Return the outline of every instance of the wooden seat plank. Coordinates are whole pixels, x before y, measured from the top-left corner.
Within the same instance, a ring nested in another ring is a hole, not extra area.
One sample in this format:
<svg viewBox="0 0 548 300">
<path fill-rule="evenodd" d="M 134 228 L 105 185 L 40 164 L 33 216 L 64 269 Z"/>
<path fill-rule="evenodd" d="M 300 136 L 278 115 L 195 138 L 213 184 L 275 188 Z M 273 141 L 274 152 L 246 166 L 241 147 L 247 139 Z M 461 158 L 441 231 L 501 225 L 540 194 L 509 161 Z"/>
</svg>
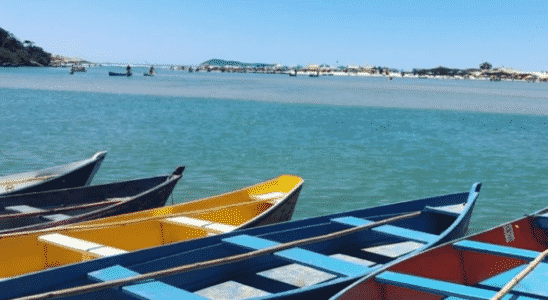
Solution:
<svg viewBox="0 0 548 300">
<path fill-rule="evenodd" d="M 491 299 L 498 291 L 489 290 L 453 283 L 405 274 L 387 271 L 376 276 L 375 280 L 380 283 L 403 287 L 444 296 L 461 297 L 468 299 Z M 507 300 L 512 299 L 513 295 L 508 294 L 502 299 Z"/>
<path fill-rule="evenodd" d="M 419 231 L 413 230 L 391 225 L 383 225 L 381 226 L 370 229 L 373 231 L 382 233 L 414 241 L 425 243 L 436 241 L 439 236 Z M 369 220 L 353 217 L 343 217 L 341 218 L 330 219 L 332 220 L 330 221 L 342 224 L 356 227 L 366 225 L 373 223 L 374 222 Z"/>
<path fill-rule="evenodd" d="M 161 282 L 153 280 L 122 287 L 122 291 L 130 295 L 138 298 L 147 300 L 166 299 L 180 299 L 205 300 L 206 298 Z M 141 274 L 118 265 L 116 265 L 111 267 L 88 273 L 88 278 L 96 281 L 103 282 L 127 278 L 136 276 Z"/>
<path fill-rule="evenodd" d="M 54 222 L 66 220 L 71 218 L 73 217 L 68 215 L 62 214 L 51 214 L 53 215 L 48 215 L 40 216 L 43 218 Z"/>
<path fill-rule="evenodd" d="M 365 266 L 342 260 L 300 248 L 293 248 L 273 253 L 274 255 L 311 267 L 345 276 L 354 276 L 366 273 L 369 268 Z M 256 237 L 243 235 L 233 237 L 224 239 L 221 241 L 256 250 L 272 247 L 279 244 L 279 243 Z"/>
<path fill-rule="evenodd" d="M 77 250 L 82 251 L 89 252 L 102 257 L 107 256 L 112 256 L 120 254 L 127 253 L 127 251 L 103 245 L 64 235 L 56 233 L 52 234 L 44 235 L 38 237 L 38 241 L 49 243 L 60 247 L 67 248 L 71 250 Z"/>
<path fill-rule="evenodd" d="M 504 256 L 532 261 L 541 253 L 539 252 L 530 250 L 498 245 L 494 244 L 480 242 L 468 240 L 464 240 L 453 244 L 456 249 L 472 251 L 491 254 L 495 255 Z"/>
<path fill-rule="evenodd" d="M 443 206 L 427 206 L 425 207 L 425 211 L 427 211 L 444 214 L 457 217 L 461 215 L 465 207 L 465 203 L 461 204 Z"/>
<path fill-rule="evenodd" d="M 36 213 L 43 212 L 46 210 L 38 208 L 26 205 L 16 205 L 14 206 L 9 206 L 5 207 L 5 210 L 15 211 L 16 212 L 24 214 L 29 213 Z"/>
<path fill-rule="evenodd" d="M 541 296 L 548 297 L 548 286 L 546 280 L 548 277 L 548 264 L 544 263 L 540 263 L 537 267 L 516 285 L 512 289 L 512 291 Z M 519 273 L 528 266 L 524 264 L 497 275 L 481 282 L 479 285 L 499 288 L 499 289 L 503 287 Z"/>
</svg>

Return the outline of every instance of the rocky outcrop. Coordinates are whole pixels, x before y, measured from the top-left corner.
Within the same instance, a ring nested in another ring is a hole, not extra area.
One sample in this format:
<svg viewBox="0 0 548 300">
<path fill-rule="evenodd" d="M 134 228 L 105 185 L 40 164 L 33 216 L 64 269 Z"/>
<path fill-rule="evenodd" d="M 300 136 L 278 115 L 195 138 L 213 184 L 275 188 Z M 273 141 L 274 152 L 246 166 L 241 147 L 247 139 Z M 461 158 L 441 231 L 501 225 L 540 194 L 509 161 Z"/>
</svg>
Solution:
<svg viewBox="0 0 548 300">
<path fill-rule="evenodd" d="M 29 41 L 22 42 L 9 32 L 1 28 L 0 29 L 0 66 L 8 67 L 27 66 L 48 66 L 51 60 L 51 54 L 45 51 L 40 47 L 35 46 L 33 42 Z"/>
</svg>

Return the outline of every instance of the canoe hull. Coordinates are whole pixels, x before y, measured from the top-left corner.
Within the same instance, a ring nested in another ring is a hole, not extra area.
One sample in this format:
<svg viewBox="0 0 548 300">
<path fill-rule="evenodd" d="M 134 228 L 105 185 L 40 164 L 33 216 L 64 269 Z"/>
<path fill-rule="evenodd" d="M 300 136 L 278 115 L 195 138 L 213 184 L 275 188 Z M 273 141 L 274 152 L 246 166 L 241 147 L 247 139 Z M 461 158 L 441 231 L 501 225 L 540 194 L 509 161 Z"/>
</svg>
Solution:
<svg viewBox="0 0 548 300">
<path fill-rule="evenodd" d="M 54 190 L 79 187 L 89 185 L 104 159 L 107 153 L 103 151 L 97 153 L 90 159 L 61 166 L 49 168 L 33 172 L 21 173 L 22 177 L 39 177 L 52 175 L 52 178 L 32 185 L 13 189 L 0 194 L 0 203 L 2 203 L 5 196 L 29 193 L 35 193 Z M 17 176 L 17 174 L 11 175 L 9 177 Z M 66 171 L 61 171 L 64 169 L 69 169 Z"/>
<path fill-rule="evenodd" d="M 136 251 L 131 253 L 114 257 L 107 257 L 62 268 L 53 269 L 23 276 L 8 281 L 0 282 L 0 289 L 14 292 L 10 297 L 21 296 L 36 293 L 51 291 L 60 286 L 67 287 L 91 283 L 87 278 L 88 273 L 117 265 L 144 273 L 205 260 L 216 259 L 220 256 L 234 253 L 232 248 L 222 248 L 225 241 L 240 236 L 260 237 L 269 240 L 287 242 L 316 235 L 318 231 L 333 230 L 340 230 L 338 224 L 333 224 L 332 220 L 351 216 L 371 220 L 379 220 L 387 217 L 424 209 L 427 206 L 453 205 L 464 202 L 465 206 L 458 217 L 453 217 L 453 222 L 444 225 L 445 230 L 438 232 L 439 238 L 425 245 L 429 247 L 443 242 L 465 231 L 479 191 L 479 186 L 475 185 L 475 193 L 462 193 L 405 202 L 348 212 L 243 230 L 231 233 Z M 213 281 L 213 284 L 231 280 L 231 276 L 246 276 L 267 268 L 279 266 L 279 262 L 272 261 L 272 256 L 264 256 L 245 263 L 228 264 L 217 268 L 194 271 L 189 273 L 160 280 L 169 284 L 185 283 L 183 290 L 196 291 L 204 288 L 204 280 Z M 261 297 L 261 299 L 326 299 L 368 273 L 356 274 L 346 278 L 342 277 L 307 287 Z M 123 297 L 119 290 L 104 290 L 96 293 L 77 295 L 77 299 L 93 299 L 100 296 L 106 298 Z M 322 244 L 305 246 L 306 250 L 334 252 L 330 249 L 338 246 L 327 242 Z M 56 278 L 56 282 L 52 282 L 50 286 L 31 286 L 30 282 L 43 282 L 43 277 Z M 352 235 L 339 241 L 352 244 L 358 236 Z M 400 226 L 407 222 L 414 223 L 413 218 L 408 221 L 404 220 L 393 224 Z M 25 286 L 27 290 L 15 292 L 18 286 Z M 424 220 L 433 220 L 426 214 Z M 364 237 L 360 242 L 367 242 L 368 238 Z M 420 228 L 421 224 L 413 224 Z M 436 233 L 437 229 L 431 229 Z M 399 258 L 407 257 L 411 254 Z"/>
<path fill-rule="evenodd" d="M 108 199 L 119 198 L 124 198 L 123 201 L 79 214 L 65 220 L 45 222 L 39 221 L 40 217 L 29 218 L 26 222 L 0 221 L 0 234 L 6 234 L 34 230 L 38 230 L 106 217 L 134 212 L 164 206 L 182 174 L 173 174 L 171 175 L 148 178 L 87 187 L 66 189 L 39 193 L 16 195 L 4 198 L 3 206 L 27 205 L 32 207 L 51 206 L 59 206 L 57 207 L 85 204 L 104 201 Z"/>
<path fill-rule="evenodd" d="M 398 294 L 404 293 L 417 299 L 444 299 L 450 295 L 456 299 L 464 298 L 464 294 L 490 299 L 508 282 L 531 261 L 548 248 L 548 213 L 548 207 L 526 216 L 478 233 L 453 240 L 424 252 L 416 254 L 404 260 L 387 266 L 379 271 L 372 273 L 337 293 L 331 300 L 375 299 L 374 294 L 381 290 L 390 295 L 384 299 L 397 299 Z M 541 271 L 528 273 L 522 282 L 513 287 L 503 299 L 546 299 L 546 259 Z"/>
<path fill-rule="evenodd" d="M 302 186 L 300 185 L 283 201 L 272 207 L 266 212 L 258 217 L 239 227 L 239 229 L 245 229 L 268 225 L 275 224 L 288 221 L 292 218 Z"/>
</svg>

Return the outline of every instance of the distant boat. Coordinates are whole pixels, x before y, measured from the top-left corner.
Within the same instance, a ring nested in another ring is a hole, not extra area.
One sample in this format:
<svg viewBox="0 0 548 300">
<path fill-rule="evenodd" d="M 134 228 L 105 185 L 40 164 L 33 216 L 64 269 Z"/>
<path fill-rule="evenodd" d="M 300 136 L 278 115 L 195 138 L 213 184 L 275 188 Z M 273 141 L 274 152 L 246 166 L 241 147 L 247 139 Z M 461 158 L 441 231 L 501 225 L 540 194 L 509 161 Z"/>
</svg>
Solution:
<svg viewBox="0 0 548 300">
<path fill-rule="evenodd" d="M 90 158 L 83 160 L 35 171 L 3 176 L 0 176 L 0 196 L 28 193 L 34 193 L 52 190 L 85 186 L 89 185 L 91 181 L 108 152 L 102 151 L 97 153 Z M 0 197 L 0 203 L 2 202 Z"/>
<path fill-rule="evenodd" d="M 491 76 L 490 81 L 496 82 L 500 82 L 501 80 L 501 78 L 499 77 L 492 77 Z"/>
<path fill-rule="evenodd" d="M 121 73 L 113 72 L 109 72 L 109 76 L 126 76 L 128 77 L 132 75 L 132 73 L 131 72 L 127 73 Z"/>
<path fill-rule="evenodd" d="M 75 72 L 86 72 L 86 70 L 84 66 L 73 65 L 71 68 L 70 73 L 71 74 L 73 74 Z"/>
</svg>

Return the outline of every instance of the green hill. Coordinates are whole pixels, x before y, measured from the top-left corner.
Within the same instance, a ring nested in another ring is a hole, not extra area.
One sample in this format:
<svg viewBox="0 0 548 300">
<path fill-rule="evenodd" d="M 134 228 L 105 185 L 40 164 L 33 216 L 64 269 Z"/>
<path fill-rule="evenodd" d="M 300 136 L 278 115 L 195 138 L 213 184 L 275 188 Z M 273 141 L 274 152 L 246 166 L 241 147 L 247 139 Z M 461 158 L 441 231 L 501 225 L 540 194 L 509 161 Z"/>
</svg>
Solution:
<svg viewBox="0 0 548 300">
<path fill-rule="evenodd" d="M 256 63 L 245 63 L 237 61 L 228 61 L 220 59 L 210 59 L 200 64 L 201 66 L 205 65 L 216 66 L 229 66 L 248 67 L 260 68 L 269 66 L 273 66 L 276 64 Z"/>
<path fill-rule="evenodd" d="M 0 28 L 0 66 L 47 66 L 51 60 L 51 53 L 46 52 L 42 48 L 35 46 L 33 42 L 27 40 L 23 42 L 19 40 L 12 34 L 4 29 Z"/>
</svg>

